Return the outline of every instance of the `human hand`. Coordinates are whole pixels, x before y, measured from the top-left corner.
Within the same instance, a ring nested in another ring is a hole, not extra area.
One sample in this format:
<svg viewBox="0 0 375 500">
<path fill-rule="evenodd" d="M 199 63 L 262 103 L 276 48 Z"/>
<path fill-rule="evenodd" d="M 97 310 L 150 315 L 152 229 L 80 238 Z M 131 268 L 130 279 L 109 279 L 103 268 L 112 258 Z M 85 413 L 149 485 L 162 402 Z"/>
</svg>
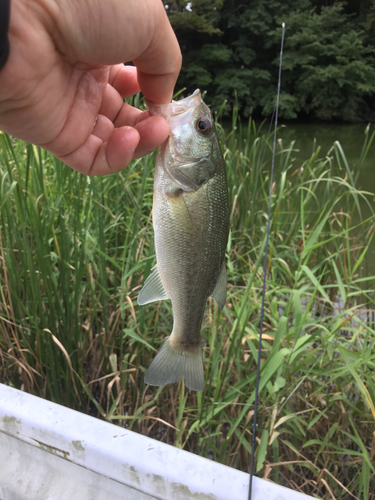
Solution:
<svg viewBox="0 0 375 500">
<path fill-rule="evenodd" d="M 167 138 L 169 131 L 168 123 L 162 117 L 153 117 L 123 102 L 123 97 L 128 97 L 141 90 L 148 100 L 158 103 L 166 103 L 170 101 L 181 64 L 181 53 L 161 0 L 58 0 L 12 0 L 9 33 L 10 53 L 8 61 L 0 72 L 0 129 L 17 137 L 45 148 L 73 168 L 87 175 L 95 175 L 113 173 L 126 167 L 132 159 L 147 155 Z M 135 67 L 120 64 L 131 60 Z"/>
</svg>

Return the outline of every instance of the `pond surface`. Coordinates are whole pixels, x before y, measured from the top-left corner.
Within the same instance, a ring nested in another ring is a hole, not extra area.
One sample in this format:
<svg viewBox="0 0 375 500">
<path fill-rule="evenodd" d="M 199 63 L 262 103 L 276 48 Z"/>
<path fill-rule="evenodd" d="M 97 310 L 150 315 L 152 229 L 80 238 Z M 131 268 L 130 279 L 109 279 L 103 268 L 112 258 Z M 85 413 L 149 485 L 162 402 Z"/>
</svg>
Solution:
<svg viewBox="0 0 375 500">
<path fill-rule="evenodd" d="M 319 158 L 324 158 L 332 147 L 335 141 L 339 141 L 342 147 L 348 162 L 350 168 L 354 175 L 359 164 L 362 150 L 365 140 L 365 136 L 366 124 L 336 124 L 284 123 L 280 120 L 279 125 L 282 127 L 278 130 L 277 139 L 282 139 L 284 148 L 288 148 L 292 141 L 295 141 L 293 148 L 293 157 L 299 159 L 301 163 L 307 160 L 318 146 L 320 146 Z M 367 192 L 375 193 L 375 137 L 374 139 L 362 167 L 359 171 L 356 187 Z M 371 246 L 366 258 L 368 273 L 375 274 L 375 236 L 372 241 Z M 363 218 L 370 217 L 371 211 L 363 199 L 361 201 L 361 209 Z M 367 197 L 374 211 L 375 211 L 375 195 Z M 375 129 L 375 125 L 371 125 L 368 133 L 370 138 Z M 262 131 L 266 132 L 268 126 L 266 123 Z"/>
<path fill-rule="evenodd" d="M 319 156 L 324 158 L 336 140 L 339 141 L 346 155 L 349 165 L 354 172 L 359 161 L 365 140 L 365 136 L 366 124 L 285 124 L 281 123 L 282 127 L 278 133 L 278 138 L 282 139 L 284 144 L 288 145 L 291 141 L 295 141 L 294 148 L 299 151 L 295 154 L 303 161 L 309 158 L 313 151 L 318 146 L 322 147 Z M 357 188 L 375 193 L 375 139 L 374 139 L 358 178 Z M 375 125 L 371 125 L 369 131 L 369 137 L 375 129 Z"/>
</svg>

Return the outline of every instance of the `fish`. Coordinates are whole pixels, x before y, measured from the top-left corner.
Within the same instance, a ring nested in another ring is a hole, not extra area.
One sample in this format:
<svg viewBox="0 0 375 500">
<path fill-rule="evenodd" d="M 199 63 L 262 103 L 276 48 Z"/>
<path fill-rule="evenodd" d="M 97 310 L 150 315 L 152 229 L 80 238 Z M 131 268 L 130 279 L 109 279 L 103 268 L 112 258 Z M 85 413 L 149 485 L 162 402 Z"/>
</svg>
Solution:
<svg viewBox="0 0 375 500">
<path fill-rule="evenodd" d="M 205 383 L 202 351 L 201 330 L 207 299 L 211 296 L 222 310 L 225 304 L 227 292 L 227 279 L 225 255 L 229 232 L 229 205 L 226 167 L 211 112 L 197 89 L 193 94 L 183 99 L 166 104 L 156 104 L 145 100 L 151 115 L 164 117 L 170 125 L 170 136 L 159 149 L 156 159 L 152 213 L 156 256 L 156 263 L 138 295 L 138 305 L 144 305 L 155 301 L 171 299 L 173 315 L 173 328 L 171 334 L 157 354 L 145 374 L 145 384 L 157 386 L 178 382 L 182 376 L 187 389 L 203 392 Z"/>
</svg>

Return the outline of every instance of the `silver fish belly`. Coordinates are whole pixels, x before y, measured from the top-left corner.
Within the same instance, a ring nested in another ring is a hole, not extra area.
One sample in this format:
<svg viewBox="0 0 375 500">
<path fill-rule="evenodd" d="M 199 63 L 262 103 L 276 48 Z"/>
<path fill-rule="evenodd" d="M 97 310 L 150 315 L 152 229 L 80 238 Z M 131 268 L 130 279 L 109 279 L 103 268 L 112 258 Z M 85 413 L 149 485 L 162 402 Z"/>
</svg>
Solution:
<svg viewBox="0 0 375 500">
<path fill-rule="evenodd" d="M 163 299 L 171 299 L 174 320 L 172 332 L 146 372 L 145 383 L 158 386 L 178 381 L 183 376 L 186 387 L 198 391 L 204 391 L 204 374 L 200 333 L 207 297 L 212 296 L 221 308 L 225 305 L 227 281 L 225 262 L 225 254 L 229 229 L 229 206 L 225 164 L 211 115 L 198 90 L 189 97 L 166 105 L 148 104 L 151 114 L 163 116 L 169 123 L 171 131 L 169 138 L 161 147 L 157 155 L 154 186 L 153 220 L 157 263 L 137 298 L 140 305 Z"/>
</svg>

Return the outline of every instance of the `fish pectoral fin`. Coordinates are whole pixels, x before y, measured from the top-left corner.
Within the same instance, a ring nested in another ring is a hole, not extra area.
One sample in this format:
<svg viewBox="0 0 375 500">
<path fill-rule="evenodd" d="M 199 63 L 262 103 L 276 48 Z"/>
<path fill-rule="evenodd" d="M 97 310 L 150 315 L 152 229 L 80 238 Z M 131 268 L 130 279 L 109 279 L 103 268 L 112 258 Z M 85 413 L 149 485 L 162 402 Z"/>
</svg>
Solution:
<svg viewBox="0 0 375 500">
<path fill-rule="evenodd" d="M 158 269 L 157 265 L 152 268 L 152 272 L 145 281 L 144 285 L 139 294 L 137 301 L 139 305 L 144 305 L 156 301 L 164 300 L 169 298 L 164 288 Z"/>
<path fill-rule="evenodd" d="M 222 310 L 224 306 L 226 301 L 227 291 L 227 277 L 225 261 L 224 260 L 222 267 L 218 280 L 212 293 L 211 296 L 217 303 Z"/>
<path fill-rule="evenodd" d="M 180 186 L 182 190 L 188 192 L 195 191 L 215 174 L 215 167 L 211 160 L 207 158 L 202 158 L 196 161 L 182 164 L 170 169 L 170 172 Z"/>
</svg>

